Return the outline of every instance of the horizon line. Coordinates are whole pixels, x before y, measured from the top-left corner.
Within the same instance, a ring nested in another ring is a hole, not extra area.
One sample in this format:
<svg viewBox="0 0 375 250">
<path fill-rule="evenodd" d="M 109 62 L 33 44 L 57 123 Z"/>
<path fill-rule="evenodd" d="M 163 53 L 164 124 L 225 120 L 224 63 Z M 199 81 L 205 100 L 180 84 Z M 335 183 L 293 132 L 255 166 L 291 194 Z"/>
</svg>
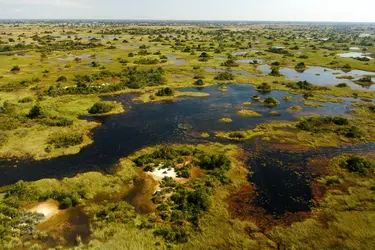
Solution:
<svg viewBox="0 0 375 250">
<path fill-rule="evenodd" d="M 221 20 L 219 19 L 215 20 L 211 19 L 157 19 L 136 19 L 106 18 L 0 18 L 0 21 L 31 21 L 29 20 L 36 21 L 152 21 L 161 22 L 165 21 L 170 22 L 176 21 L 181 22 L 267 22 L 290 23 L 358 23 L 375 24 L 375 21 L 316 21 L 318 20 L 312 21 L 301 21 L 293 20 L 285 21 L 287 20 L 282 21 L 278 20 L 235 20 L 225 19 Z"/>
</svg>

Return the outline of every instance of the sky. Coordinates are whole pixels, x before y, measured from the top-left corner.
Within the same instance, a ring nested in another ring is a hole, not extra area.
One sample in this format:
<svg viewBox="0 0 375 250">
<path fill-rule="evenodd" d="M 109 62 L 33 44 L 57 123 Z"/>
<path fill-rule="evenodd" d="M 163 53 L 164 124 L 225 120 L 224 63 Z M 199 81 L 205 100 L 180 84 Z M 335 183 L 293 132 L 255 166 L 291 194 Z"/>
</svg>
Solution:
<svg viewBox="0 0 375 250">
<path fill-rule="evenodd" d="M 356 22 L 375 22 L 375 0 L 358 0 L 354 1 L 350 0 L 0 0 L 0 19 L 136 19 L 159 20 L 237 20 L 260 21 L 311 21 Z"/>
</svg>

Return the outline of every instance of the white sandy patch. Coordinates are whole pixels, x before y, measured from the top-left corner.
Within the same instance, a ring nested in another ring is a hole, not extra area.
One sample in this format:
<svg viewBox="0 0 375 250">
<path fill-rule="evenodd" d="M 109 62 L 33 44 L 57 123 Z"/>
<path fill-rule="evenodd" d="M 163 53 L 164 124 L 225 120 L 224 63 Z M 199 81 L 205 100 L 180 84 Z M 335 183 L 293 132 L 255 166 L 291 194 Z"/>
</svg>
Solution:
<svg viewBox="0 0 375 250">
<path fill-rule="evenodd" d="M 166 168 L 162 169 L 163 165 L 159 165 L 153 172 L 147 172 L 147 175 L 151 176 L 153 179 L 159 182 L 165 177 L 170 177 L 176 180 L 181 178 L 177 178 L 177 174 L 174 168 L 168 169 Z M 160 185 L 157 185 L 156 190 L 157 191 L 161 191 Z"/>
<path fill-rule="evenodd" d="M 30 212 L 39 213 L 44 215 L 44 217 L 43 221 L 47 220 L 51 218 L 58 213 L 59 209 L 58 210 L 59 204 L 57 201 L 51 199 L 44 202 L 38 204 L 30 209 L 29 210 Z"/>
<path fill-rule="evenodd" d="M 160 181 L 165 177 L 172 177 L 174 179 L 178 178 L 177 177 L 177 173 L 176 173 L 174 168 L 168 169 L 163 169 L 160 167 L 158 168 L 157 168 L 152 172 L 148 172 L 148 174 L 152 176 L 156 181 Z"/>
</svg>

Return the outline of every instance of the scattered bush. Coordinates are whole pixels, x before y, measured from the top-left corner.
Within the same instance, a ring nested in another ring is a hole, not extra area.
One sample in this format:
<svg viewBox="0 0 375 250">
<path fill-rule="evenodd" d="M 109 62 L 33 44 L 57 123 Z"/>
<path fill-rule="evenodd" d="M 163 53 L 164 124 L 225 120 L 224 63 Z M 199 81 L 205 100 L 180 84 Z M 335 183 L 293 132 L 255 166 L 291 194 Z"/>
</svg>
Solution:
<svg viewBox="0 0 375 250">
<path fill-rule="evenodd" d="M 97 102 L 90 108 L 88 112 L 91 114 L 104 114 L 109 112 L 113 110 L 114 106 L 114 104 L 110 102 Z"/>
<path fill-rule="evenodd" d="M 159 89 L 157 93 L 156 92 L 156 96 L 173 96 L 174 94 L 174 90 L 168 87 L 160 89 Z"/>
<path fill-rule="evenodd" d="M 264 104 L 267 106 L 271 107 L 276 106 L 280 103 L 278 100 L 271 96 L 267 97 L 264 101 Z"/>
<path fill-rule="evenodd" d="M 352 156 L 348 158 L 342 162 L 341 166 L 346 169 L 350 172 L 354 172 L 359 174 L 362 175 L 367 175 L 372 174 L 374 173 L 375 165 L 374 161 L 372 161 L 363 157 L 356 155 L 352 155 Z"/>
<path fill-rule="evenodd" d="M 30 97 L 26 97 L 21 99 L 17 102 L 22 103 L 28 103 L 33 101 L 34 100 Z"/>
<path fill-rule="evenodd" d="M 19 72 L 20 71 L 20 67 L 17 65 L 16 65 L 12 67 L 11 72 Z"/>
<path fill-rule="evenodd" d="M 222 81 L 229 80 L 227 81 L 234 80 L 234 76 L 231 72 L 227 71 L 223 72 L 219 72 L 217 76 L 216 75 L 214 79 L 217 80 Z"/>
<path fill-rule="evenodd" d="M 29 119 L 33 119 L 42 118 L 44 116 L 41 110 L 41 107 L 37 105 L 36 105 L 32 107 L 27 115 L 27 116 Z"/>
<path fill-rule="evenodd" d="M 228 60 L 221 64 L 221 66 L 230 67 L 238 67 L 239 65 L 237 62 L 232 59 L 228 59 Z"/>
<path fill-rule="evenodd" d="M 60 76 L 57 80 L 56 82 L 67 82 L 67 78 L 64 76 Z"/>
<path fill-rule="evenodd" d="M 335 86 L 337 87 L 342 88 L 346 88 L 349 87 L 348 84 L 344 83 L 340 83 Z"/>
<path fill-rule="evenodd" d="M 268 83 L 262 83 L 259 87 L 258 85 L 256 89 L 260 92 L 265 92 L 263 93 L 269 92 L 273 89 L 272 88 L 270 84 Z"/>
<path fill-rule="evenodd" d="M 83 141 L 83 136 L 80 134 L 63 134 L 57 133 L 59 134 L 53 134 L 48 140 L 48 144 L 50 144 L 54 145 L 55 148 L 67 148 L 71 146 L 73 146 L 81 144 Z"/>
<path fill-rule="evenodd" d="M 194 82 L 194 85 L 199 86 L 203 86 L 204 84 L 203 80 L 202 79 L 198 79 L 198 80 Z"/>
</svg>

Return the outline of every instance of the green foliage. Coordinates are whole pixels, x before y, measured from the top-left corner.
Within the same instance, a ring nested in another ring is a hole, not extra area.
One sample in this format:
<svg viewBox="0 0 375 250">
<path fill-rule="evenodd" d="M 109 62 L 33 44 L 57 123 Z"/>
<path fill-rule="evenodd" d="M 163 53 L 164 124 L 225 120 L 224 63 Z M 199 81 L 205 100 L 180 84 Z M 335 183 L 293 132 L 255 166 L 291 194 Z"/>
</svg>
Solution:
<svg viewBox="0 0 375 250">
<path fill-rule="evenodd" d="M 165 240 L 169 242 L 180 243 L 184 243 L 188 241 L 188 239 L 189 235 L 184 227 L 176 226 L 166 226 L 159 229 L 155 230 L 154 234 L 157 236 L 162 236 Z"/>
<path fill-rule="evenodd" d="M 354 172 L 364 176 L 366 175 L 370 175 L 374 174 L 375 166 L 375 162 L 371 160 L 365 158 L 358 155 L 353 155 L 348 158 L 342 161 L 341 166 L 350 172 Z"/>
<path fill-rule="evenodd" d="M 189 178 L 190 176 L 190 168 L 186 166 L 185 167 L 179 168 L 177 171 L 177 176 L 183 178 Z"/>
<path fill-rule="evenodd" d="M 133 222 L 136 217 L 134 207 L 123 201 L 122 202 L 110 203 L 102 205 L 96 206 L 89 212 L 90 216 L 93 220 L 94 225 L 97 226 L 107 223 L 118 223 L 125 224 Z"/>
<path fill-rule="evenodd" d="M 38 105 L 36 105 L 32 107 L 27 115 L 27 116 L 29 119 L 33 119 L 42 118 L 44 116 L 41 110 L 41 107 Z"/>
<path fill-rule="evenodd" d="M 234 80 L 234 76 L 230 71 L 227 71 L 223 72 L 219 72 L 217 76 L 216 75 L 214 79 L 217 80 L 221 81 L 225 81 L 228 80 L 226 81 Z"/>
<path fill-rule="evenodd" d="M 93 105 L 89 110 L 88 112 L 91 114 L 104 114 L 109 112 L 113 110 L 114 106 L 114 104 L 110 102 L 105 102 L 101 101 L 103 102 L 98 102 Z"/>
<path fill-rule="evenodd" d="M 16 65 L 12 67 L 11 72 L 19 72 L 21 70 L 19 66 L 17 65 Z"/>
<path fill-rule="evenodd" d="M 277 76 L 275 77 L 281 76 L 281 74 L 278 67 L 272 67 L 272 69 L 270 73 L 268 74 L 271 76 Z"/>
<path fill-rule="evenodd" d="M 283 48 L 273 47 L 269 48 L 267 51 L 272 53 L 281 54 L 289 56 L 293 55 L 292 54 Z"/>
<path fill-rule="evenodd" d="M 75 76 L 76 87 L 61 88 L 52 86 L 45 93 L 51 96 L 67 95 L 76 94 L 85 94 L 106 93 L 119 91 L 128 88 L 137 89 L 142 88 L 148 86 L 156 86 L 161 85 L 165 83 L 164 72 L 162 68 L 153 69 L 145 70 L 140 70 L 135 67 L 131 68 L 130 67 L 125 69 L 119 73 L 113 73 L 106 71 L 102 71 L 98 74 L 78 76 L 79 75 Z M 103 86 L 97 85 L 91 85 L 92 83 L 108 78 L 112 78 L 115 77 L 119 77 L 122 82 L 114 85 Z"/>
<path fill-rule="evenodd" d="M 22 103 L 28 103 L 33 101 L 32 97 L 25 97 L 21 99 L 17 102 Z"/>
<path fill-rule="evenodd" d="M 279 104 L 279 101 L 275 98 L 272 96 L 267 97 L 264 101 L 264 104 L 267 106 L 275 106 Z"/>
<path fill-rule="evenodd" d="M 150 163 L 155 163 L 161 160 L 177 160 L 179 156 L 188 156 L 193 154 L 194 150 L 190 148 L 175 148 L 172 146 L 164 146 L 149 154 L 144 154 L 138 157 L 134 160 L 134 163 L 138 166 L 143 166 Z"/>
<path fill-rule="evenodd" d="M 198 60 L 203 62 L 207 62 L 211 57 L 207 52 L 202 52 L 201 55 L 200 55 Z"/>
<path fill-rule="evenodd" d="M 59 207 L 60 209 L 64 209 L 71 208 L 73 206 L 71 198 L 67 197 L 65 197 L 61 202 Z"/>
<path fill-rule="evenodd" d="M 77 145 L 81 144 L 83 141 L 83 137 L 81 134 L 77 134 L 73 133 L 64 134 L 56 133 L 58 134 L 53 134 L 48 140 L 48 144 L 51 144 L 55 146 L 55 148 L 66 148 Z"/>
<path fill-rule="evenodd" d="M 261 85 L 257 86 L 257 88 L 256 89 L 260 92 L 265 92 L 263 93 L 269 92 L 273 89 L 272 88 L 270 84 L 268 83 L 262 83 Z"/>
<path fill-rule="evenodd" d="M 154 65 L 159 63 L 159 60 L 155 58 L 151 59 L 153 58 L 141 58 L 139 59 L 134 62 L 135 64 L 146 65 Z"/>
<path fill-rule="evenodd" d="M 348 84 L 344 83 L 340 83 L 335 86 L 337 87 L 342 88 L 346 88 L 349 87 Z"/>
<path fill-rule="evenodd" d="M 245 135 L 241 132 L 231 132 L 227 135 L 231 138 L 236 139 L 244 139 L 245 137 Z"/>
<path fill-rule="evenodd" d="M 199 86 L 203 86 L 204 85 L 204 81 L 202 79 L 198 79 L 198 80 L 194 82 L 194 85 Z"/>
<path fill-rule="evenodd" d="M 335 133 L 338 135 L 342 135 L 348 138 L 354 139 L 358 138 L 362 138 L 364 134 L 361 129 L 354 125 L 350 125 L 349 120 L 343 117 L 308 117 L 303 119 L 297 123 L 296 127 L 303 130 L 316 133 L 320 133 L 331 132 Z"/>
<path fill-rule="evenodd" d="M 304 62 L 299 62 L 295 67 L 296 71 L 302 71 L 306 69 L 307 68 Z"/>
<path fill-rule="evenodd" d="M 302 130 L 304 130 L 312 132 L 316 132 L 320 130 L 323 126 L 328 125 L 334 125 L 341 126 L 348 125 L 350 121 L 346 118 L 342 117 L 309 117 L 301 120 L 296 126 L 298 128 Z"/>
<path fill-rule="evenodd" d="M 10 186 L 7 190 L 5 194 L 5 199 L 11 198 L 15 198 L 19 200 L 27 201 L 31 201 L 36 199 L 37 197 L 37 193 L 35 189 L 31 186 L 26 183 L 27 182 L 22 181 L 18 181 L 18 182 Z"/>
<path fill-rule="evenodd" d="M 221 64 L 221 66 L 230 67 L 238 67 L 239 65 L 235 60 L 231 59 L 227 59 L 224 63 Z"/>
<path fill-rule="evenodd" d="M 160 89 L 159 89 L 157 93 L 156 92 L 156 96 L 173 96 L 174 94 L 174 93 L 173 89 L 172 89 L 168 87 Z"/>
<path fill-rule="evenodd" d="M 50 126 L 61 127 L 67 127 L 72 125 L 73 123 L 73 121 L 69 119 L 62 117 L 57 117 L 53 118 L 47 118 L 43 121 L 46 125 Z"/>
<path fill-rule="evenodd" d="M 60 76 L 57 80 L 56 82 L 67 82 L 67 78 L 64 76 Z"/>
<path fill-rule="evenodd" d="M 294 89 L 303 90 L 312 90 L 314 89 L 314 85 L 306 81 L 300 81 L 296 83 L 289 83 L 288 82 L 287 87 Z"/>
</svg>

